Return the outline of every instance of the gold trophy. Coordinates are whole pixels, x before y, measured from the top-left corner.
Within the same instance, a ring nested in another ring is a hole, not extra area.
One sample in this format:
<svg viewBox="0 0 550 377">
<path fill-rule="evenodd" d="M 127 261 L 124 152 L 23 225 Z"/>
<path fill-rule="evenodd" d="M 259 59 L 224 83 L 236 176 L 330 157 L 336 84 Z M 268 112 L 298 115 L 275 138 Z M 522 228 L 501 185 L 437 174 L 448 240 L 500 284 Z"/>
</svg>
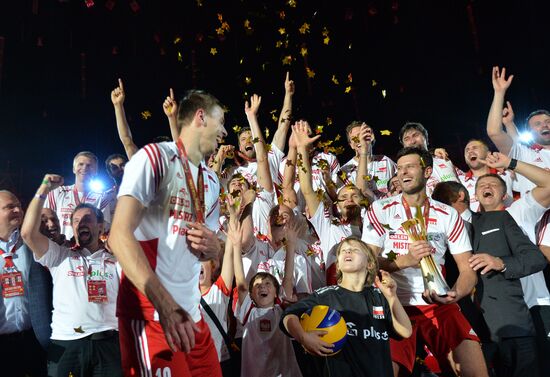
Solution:
<svg viewBox="0 0 550 377">
<path fill-rule="evenodd" d="M 434 259 L 432 255 L 421 258 L 420 266 L 425 288 L 431 291 L 435 291 L 438 296 L 442 297 L 447 296 L 447 293 L 450 289 Z M 427 234 L 425 221 L 420 207 L 416 207 L 417 211 L 415 217 L 406 221 L 401 224 L 407 234 L 412 241 L 427 240 Z"/>
</svg>

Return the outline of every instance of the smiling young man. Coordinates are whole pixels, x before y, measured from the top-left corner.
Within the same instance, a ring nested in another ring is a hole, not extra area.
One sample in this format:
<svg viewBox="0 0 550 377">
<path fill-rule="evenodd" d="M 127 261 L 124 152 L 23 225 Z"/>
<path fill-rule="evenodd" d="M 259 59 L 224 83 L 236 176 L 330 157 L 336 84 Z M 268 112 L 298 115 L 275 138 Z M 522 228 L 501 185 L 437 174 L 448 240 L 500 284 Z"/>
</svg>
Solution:
<svg viewBox="0 0 550 377">
<path fill-rule="evenodd" d="M 23 238 L 33 253 L 36 261 L 49 269 L 53 280 L 52 344 L 48 349 L 48 376 L 59 377 L 70 375 L 97 375 L 122 376 L 118 331 L 118 325 L 115 312 L 120 278 L 115 257 L 105 249 L 99 237 L 102 228 L 103 214 L 98 208 L 86 203 L 79 204 L 71 214 L 70 220 L 75 238 L 75 246 L 71 248 L 58 244 L 41 233 L 41 210 L 48 193 L 63 184 L 63 178 L 57 175 L 47 174 L 44 178 L 28 208 L 21 232 Z"/>
<path fill-rule="evenodd" d="M 464 150 L 464 156 L 466 164 L 470 168 L 467 172 L 458 175 L 461 182 L 468 191 L 470 199 L 470 209 L 475 212 L 479 210 L 479 203 L 475 194 L 475 188 L 477 180 L 480 177 L 487 174 L 499 174 L 506 184 L 507 196 L 505 204 L 510 205 L 513 200 L 512 185 L 513 181 L 510 171 L 499 172 L 495 169 L 490 168 L 483 162 L 489 153 L 489 148 L 482 140 L 472 139 L 467 144 Z"/>
<path fill-rule="evenodd" d="M 403 191 L 401 195 L 375 201 L 367 212 L 367 219 L 364 223 L 362 239 L 380 255 L 380 268 L 390 272 L 397 283 L 397 295 L 413 323 L 413 335 L 408 339 L 390 342 L 395 377 L 400 373 L 411 373 L 414 365 L 416 345 L 416 336 L 420 337 L 433 353 L 442 367 L 448 367 L 447 358 L 452 350 L 454 360 L 460 363 L 462 376 L 488 376 L 477 336 L 455 303 L 470 292 L 477 281 L 475 273 L 468 264 L 472 248 L 463 221 L 454 208 L 429 198 L 426 193 L 426 184 L 432 173 L 432 157 L 426 149 L 414 148 L 403 148 L 397 155 L 397 174 Z M 459 271 L 458 279 L 446 296 L 439 297 L 435 292 L 426 290 L 419 265 L 420 259 L 431 254 L 440 269 L 444 264 L 444 254 L 449 249 L 457 264 Z M 424 216 L 428 241 L 412 241 L 403 228 L 402 223 L 418 215 Z"/>
<path fill-rule="evenodd" d="M 98 159 L 92 152 L 86 151 L 81 151 L 73 158 L 73 172 L 75 176 L 75 184 L 66 186 L 58 186 L 55 190 L 50 191 L 44 205 L 45 208 L 50 208 L 55 211 L 60 221 L 61 233 L 65 235 L 67 239 L 71 239 L 73 235 L 72 227 L 70 223 L 70 217 L 74 209 L 81 203 L 85 203 L 90 204 L 98 208 L 103 212 L 105 222 L 104 227 L 107 231 L 110 226 L 113 202 L 112 201 L 112 195 L 108 195 L 107 192 L 96 192 L 90 187 L 90 183 L 97 174 Z"/>
<path fill-rule="evenodd" d="M 215 233 L 218 227 L 219 209 L 218 197 L 220 188 L 217 176 L 205 163 L 205 157 L 211 154 L 226 135 L 224 124 L 224 108 L 212 94 L 191 89 L 179 103 L 177 121 L 180 134 L 177 142 L 165 142 L 147 145 L 135 154 L 126 166 L 118 197 L 118 202 L 109 243 L 122 266 L 123 274 L 117 309 L 121 338 L 122 365 L 125 375 L 221 376 L 218 358 L 208 327 L 199 310 L 201 295 L 199 284 L 201 261 L 217 259 L 221 247 Z"/>
</svg>

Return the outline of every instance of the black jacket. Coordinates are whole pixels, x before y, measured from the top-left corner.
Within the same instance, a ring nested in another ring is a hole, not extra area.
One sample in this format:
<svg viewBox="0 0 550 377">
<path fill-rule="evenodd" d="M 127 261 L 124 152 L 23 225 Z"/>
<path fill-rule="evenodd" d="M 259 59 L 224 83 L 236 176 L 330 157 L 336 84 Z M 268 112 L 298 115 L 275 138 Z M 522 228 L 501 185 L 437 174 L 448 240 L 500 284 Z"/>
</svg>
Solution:
<svg viewBox="0 0 550 377">
<path fill-rule="evenodd" d="M 524 299 L 520 278 L 542 270 L 546 265 L 546 260 L 538 247 L 531 242 L 507 211 L 493 211 L 481 213 L 474 213 L 472 218 L 473 232 L 473 253 L 486 253 L 502 259 L 507 269 L 503 272 L 496 272 L 492 271 L 483 275 L 479 274 L 476 289 L 476 296 L 493 339 L 527 336 L 534 336 L 535 332 L 530 313 Z"/>
</svg>

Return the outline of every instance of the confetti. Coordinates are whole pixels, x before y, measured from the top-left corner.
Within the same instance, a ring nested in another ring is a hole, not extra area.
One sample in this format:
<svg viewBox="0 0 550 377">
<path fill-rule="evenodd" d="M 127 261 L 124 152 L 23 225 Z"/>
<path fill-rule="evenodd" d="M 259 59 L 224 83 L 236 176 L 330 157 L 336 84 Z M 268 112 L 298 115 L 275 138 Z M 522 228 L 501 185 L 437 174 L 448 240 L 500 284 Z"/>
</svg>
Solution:
<svg viewBox="0 0 550 377">
<path fill-rule="evenodd" d="M 331 125 L 333 124 L 333 121 L 331 117 L 327 117 L 326 120 L 326 124 L 330 126 Z"/>
<path fill-rule="evenodd" d="M 283 65 L 291 65 L 293 59 L 291 55 L 287 55 L 289 56 L 285 56 L 282 60 Z"/>
<path fill-rule="evenodd" d="M 315 76 L 315 71 L 314 71 L 308 67 L 306 67 L 306 71 L 308 78 L 314 78 Z"/>
<path fill-rule="evenodd" d="M 397 259 L 397 254 L 392 250 L 387 254 L 387 258 L 389 261 L 393 261 Z"/>
<path fill-rule="evenodd" d="M 235 133 L 239 133 L 241 130 L 243 128 L 237 125 L 236 125 L 232 128 Z"/>
<path fill-rule="evenodd" d="M 353 81 L 352 73 L 349 73 L 347 77 L 347 81 L 348 83 L 352 83 Z"/>
<path fill-rule="evenodd" d="M 277 41 L 275 45 L 277 47 L 275 48 L 280 48 L 283 44 L 283 42 L 281 41 Z"/>
<path fill-rule="evenodd" d="M 286 15 L 284 10 L 280 10 L 282 11 L 279 11 L 279 18 L 283 20 L 285 19 Z"/>
<path fill-rule="evenodd" d="M 182 54 L 182 53 L 178 51 L 177 56 L 179 62 L 182 62 L 183 61 Z"/>
<path fill-rule="evenodd" d="M 278 32 L 282 35 L 286 34 L 286 29 L 283 27 L 282 27 L 278 29 Z"/>
<path fill-rule="evenodd" d="M 241 64 L 242 65 L 244 61 L 244 58 L 241 58 L 239 62 L 239 64 Z"/>
<path fill-rule="evenodd" d="M 276 109 L 271 111 L 270 110 L 271 117 L 274 122 L 277 122 L 278 120 L 278 116 L 276 115 L 277 111 Z"/>
<path fill-rule="evenodd" d="M 178 36 L 178 37 L 175 38 L 173 42 L 174 46 L 175 45 L 181 42 L 182 40 L 182 38 Z"/>
<path fill-rule="evenodd" d="M 308 55 L 308 49 L 304 47 L 302 47 L 300 51 L 300 54 L 304 57 Z"/>
<path fill-rule="evenodd" d="M 218 53 L 217 48 L 211 48 L 210 50 L 210 54 L 214 56 L 215 55 Z"/>
<path fill-rule="evenodd" d="M 336 75 L 332 75 L 332 80 L 331 78 L 332 82 L 336 85 L 339 85 L 339 82 L 337 78 L 336 79 Z"/>
<path fill-rule="evenodd" d="M 308 23 L 304 23 L 299 29 L 299 31 L 302 35 L 303 34 L 309 33 L 310 25 Z"/>
<path fill-rule="evenodd" d="M 267 127 L 264 132 L 265 133 L 265 137 L 268 138 L 270 135 L 270 131 Z"/>
<path fill-rule="evenodd" d="M 289 7 L 295 8 L 296 6 L 297 5 L 295 0 L 288 0 L 287 3 Z"/>
<path fill-rule="evenodd" d="M 351 86 L 347 86 L 345 89 L 345 93 L 350 93 L 352 88 Z"/>
<path fill-rule="evenodd" d="M 371 81 L 371 86 L 373 87 L 377 85 L 377 82 L 374 80 Z"/>
<path fill-rule="evenodd" d="M 317 163 L 318 167 L 322 170 L 327 170 L 329 169 L 329 165 L 327 160 L 325 159 L 319 159 Z"/>
<path fill-rule="evenodd" d="M 323 127 L 325 126 L 321 125 L 317 125 L 315 129 L 315 134 L 317 135 L 322 133 L 323 131 Z"/>
<path fill-rule="evenodd" d="M 325 38 L 324 36 L 323 43 L 326 45 L 328 45 L 330 41 L 330 37 L 326 36 Z"/>
<path fill-rule="evenodd" d="M 256 137 L 252 139 L 252 143 L 254 144 L 259 142 L 260 141 L 259 137 Z"/>
<path fill-rule="evenodd" d="M 386 91 L 384 88 L 381 92 L 384 99 L 385 97 L 386 99 Z"/>
<path fill-rule="evenodd" d="M 250 85 L 252 81 L 252 78 L 247 76 L 246 78 L 245 76 L 245 83 L 248 85 Z"/>
<path fill-rule="evenodd" d="M 393 133 L 389 130 L 380 130 L 380 134 L 383 136 L 389 136 Z"/>
<path fill-rule="evenodd" d="M 341 139 L 341 135 L 339 134 L 337 134 L 334 140 L 337 141 L 339 141 Z"/>
<path fill-rule="evenodd" d="M 141 115 L 142 119 L 146 120 L 150 118 L 152 115 L 150 111 L 146 110 L 142 112 L 141 111 Z"/>
</svg>

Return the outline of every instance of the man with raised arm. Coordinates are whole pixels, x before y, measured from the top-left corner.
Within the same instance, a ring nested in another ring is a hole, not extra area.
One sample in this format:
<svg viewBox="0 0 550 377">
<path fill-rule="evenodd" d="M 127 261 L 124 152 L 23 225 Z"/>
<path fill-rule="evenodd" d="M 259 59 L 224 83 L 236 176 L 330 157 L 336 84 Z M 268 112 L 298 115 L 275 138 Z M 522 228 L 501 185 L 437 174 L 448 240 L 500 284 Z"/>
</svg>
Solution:
<svg viewBox="0 0 550 377">
<path fill-rule="evenodd" d="M 327 284 L 336 284 L 336 246 L 341 240 L 353 235 L 357 236 L 361 235 L 361 202 L 363 198 L 360 190 L 352 185 L 347 185 L 341 188 L 337 193 L 338 200 L 336 204 L 339 218 L 333 217 L 329 207 L 322 200 L 323 196 L 314 191 L 312 180 L 312 167 L 309 156 L 311 146 L 321 135 L 311 137 L 309 125 L 304 121 L 299 121 L 293 127 L 293 134 L 297 148 L 297 161 L 293 162 L 297 167 L 299 178 L 300 189 L 304 197 L 306 206 L 306 212 L 320 240 L 320 245 L 326 265 L 326 278 Z M 366 139 L 366 128 L 362 134 Z M 367 162 L 365 157 L 362 162 Z"/>
<path fill-rule="evenodd" d="M 251 184 L 256 183 L 256 176 L 258 167 L 254 145 L 259 135 L 253 135 L 251 128 L 243 128 L 238 134 L 238 145 L 239 149 L 235 154 L 233 146 L 227 145 L 221 146 L 218 151 L 214 160 L 212 168 L 221 178 L 222 185 L 225 186 L 230 179 L 236 174 L 240 174 Z M 279 117 L 277 130 L 273 136 L 271 145 L 268 149 L 268 158 L 270 171 L 273 182 L 279 184 L 280 181 L 278 177 L 279 167 L 284 156 L 284 152 L 288 130 L 290 126 L 290 120 L 292 113 L 292 99 L 295 89 L 294 81 L 290 79 L 288 71 L 284 82 L 285 92 L 283 107 Z M 228 167 L 222 171 L 225 160 L 230 155 L 234 156 L 236 165 Z"/>
<path fill-rule="evenodd" d="M 88 151 L 81 151 L 73 158 L 73 172 L 75 176 L 75 181 L 73 185 L 62 185 L 50 191 L 44 203 L 44 207 L 52 209 L 57 215 L 60 221 L 61 231 L 69 241 L 73 236 L 73 229 L 70 222 L 70 217 L 74 209 L 81 203 L 85 203 L 90 204 L 100 209 L 104 215 L 104 222 L 102 231 L 109 231 L 111 220 L 112 206 L 115 205 L 110 190 L 103 192 L 97 192 L 91 188 L 91 183 L 97 173 L 98 161 L 96 155 Z"/>
<path fill-rule="evenodd" d="M 513 122 L 503 121 L 503 110 L 505 95 L 512 82 L 514 76 L 512 74 L 506 79 L 506 68 L 493 67 L 492 72 L 492 81 L 494 92 L 493 99 L 487 121 L 487 134 L 500 152 L 506 154 L 515 159 L 541 167 L 546 169 L 550 168 L 550 112 L 546 110 L 538 110 L 531 112 L 527 118 L 527 123 L 530 131 L 534 139 L 535 143 L 530 146 L 522 145 L 514 136 L 517 132 Z M 513 190 L 520 192 L 521 196 L 534 187 L 532 182 L 520 175 L 517 176 L 518 181 Z M 508 114 L 511 110 L 511 106 L 507 103 Z M 503 130 L 502 123 L 506 126 L 506 131 Z"/>
<path fill-rule="evenodd" d="M 395 163 L 388 157 L 384 155 L 373 155 L 373 149 L 375 142 L 374 130 L 367 125 L 368 130 L 367 135 L 368 153 L 367 157 L 368 161 L 368 167 L 365 179 L 369 180 L 369 188 L 376 194 L 377 198 L 384 196 L 388 191 L 388 182 L 395 173 Z M 352 121 L 346 128 L 346 132 L 348 144 L 355 153 L 355 156 L 342 166 L 339 175 L 339 179 L 338 183 L 339 187 L 348 184 L 356 184 L 358 164 L 359 165 L 361 142 L 360 144 L 359 137 L 361 126 L 367 123 L 356 121 Z"/>
<path fill-rule="evenodd" d="M 413 334 L 410 338 L 398 341 L 391 340 L 390 343 L 395 377 L 401 372 L 411 374 L 414 365 L 416 350 L 416 338 L 420 337 L 434 355 L 442 369 L 449 369 L 448 358 L 452 350 L 454 360 L 460 364 L 462 376 L 487 376 L 487 371 L 477 336 L 461 312 L 456 302 L 471 292 L 477 280 L 476 274 L 470 267 L 468 261 L 471 255 L 472 247 L 462 219 L 454 208 L 429 198 L 426 193 L 426 183 L 432 175 L 432 157 L 428 151 L 423 148 L 410 147 L 401 149 L 397 156 L 397 173 L 403 192 L 399 195 L 375 201 L 367 212 L 367 219 L 364 223 L 362 239 L 380 255 L 380 269 L 391 272 L 398 286 L 397 294 L 413 323 Z M 437 268 L 444 266 L 444 255 L 448 248 L 455 259 L 459 271 L 459 275 L 455 284 L 443 297 L 425 288 L 419 263 L 422 258 L 432 254 Z M 426 240 L 412 240 L 401 224 L 417 216 L 422 216 L 426 225 Z"/>
<path fill-rule="evenodd" d="M 207 326 L 200 313 L 199 306 L 201 296 L 199 285 L 201 261 L 218 258 L 220 245 L 215 233 L 219 215 L 218 197 L 220 188 L 217 176 L 205 163 L 204 158 L 216 149 L 219 141 L 226 136 L 223 107 L 217 99 L 207 92 L 192 90 L 179 102 L 177 119 L 179 130 L 179 137 L 176 143 L 168 142 L 147 145 L 137 153 L 127 165 L 118 196 L 118 203 L 109 243 L 123 268 L 123 274 L 117 308 L 120 332 L 123 374 L 187 376 L 220 376 L 221 372 L 216 351 Z"/>
</svg>

